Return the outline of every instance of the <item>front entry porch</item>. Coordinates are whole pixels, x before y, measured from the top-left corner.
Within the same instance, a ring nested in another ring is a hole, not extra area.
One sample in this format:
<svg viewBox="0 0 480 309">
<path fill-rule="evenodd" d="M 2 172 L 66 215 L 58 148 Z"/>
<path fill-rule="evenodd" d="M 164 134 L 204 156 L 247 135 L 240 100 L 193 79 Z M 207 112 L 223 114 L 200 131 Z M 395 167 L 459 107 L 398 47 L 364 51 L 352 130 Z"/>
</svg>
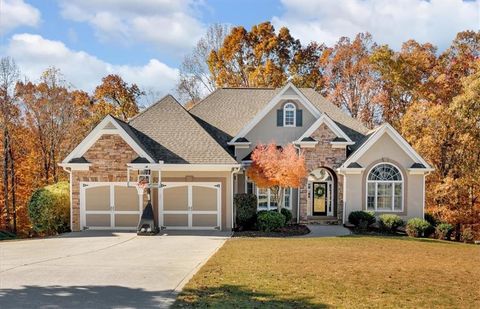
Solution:
<svg viewBox="0 0 480 309">
<path fill-rule="evenodd" d="M 321 167 L 313 170 L 309 173 L 307 181 L 304 186 L 300 188 L 299 211 L 300 216 L 299 221 L 303 223 L 314 224 L 335 225 L 342 224 L 343 206 L 341 194 L 341 188 L 342 182 L 337 175 L 332 169 L 325 167 Z"/>
</svg>

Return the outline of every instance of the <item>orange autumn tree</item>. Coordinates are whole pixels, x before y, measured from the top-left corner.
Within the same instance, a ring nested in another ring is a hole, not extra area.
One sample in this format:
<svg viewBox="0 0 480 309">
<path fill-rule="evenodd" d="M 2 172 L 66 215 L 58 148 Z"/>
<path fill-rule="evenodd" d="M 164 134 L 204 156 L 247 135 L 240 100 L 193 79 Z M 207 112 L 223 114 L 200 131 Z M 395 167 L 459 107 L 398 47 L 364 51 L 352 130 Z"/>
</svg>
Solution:
<svg viewBox="0 0 480 309">
<path fill-rule="evenodd" d="M 303 153 L 298 153 L 292 144 L 289 144 L 283 148 L 277 147 L 275 143 L 267 145 L 258 145 L 252 153 L 252 163 L 247 171 L 247 175 L 258 187 L 270 189 L 273 200 L 277 205 L 279 213 L 283 207 L 284 199 L 285 189 L 290 188 L 299 188 L 302 180 L 307 174 L 305 163 L 305 158 Z"/>
</svg>

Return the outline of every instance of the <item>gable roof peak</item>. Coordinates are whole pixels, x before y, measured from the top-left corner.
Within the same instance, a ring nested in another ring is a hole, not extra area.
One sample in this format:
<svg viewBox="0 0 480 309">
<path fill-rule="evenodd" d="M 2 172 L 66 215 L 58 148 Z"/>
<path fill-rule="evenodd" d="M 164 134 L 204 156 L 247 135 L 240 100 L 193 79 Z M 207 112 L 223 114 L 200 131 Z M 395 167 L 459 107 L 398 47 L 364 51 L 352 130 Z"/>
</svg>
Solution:
<svg viewBox="0 0 480 309">
<path fill-rule="evenodd" d="M 149 110 L 162 103 L 167 101 L 167 99 L 171 99 L 178 103 L 180 105 L 181 105 L 176 99 L 174 96 L 168 93 L 169 94 L 167 94 L 158 100 L 154 103 L 153 103 L 149 106 L 143 110 L 139 112 L 139 113 L 132 117 L 127 120 L 127 123 L 129 123 L 143 114 Z"/>
</svg>

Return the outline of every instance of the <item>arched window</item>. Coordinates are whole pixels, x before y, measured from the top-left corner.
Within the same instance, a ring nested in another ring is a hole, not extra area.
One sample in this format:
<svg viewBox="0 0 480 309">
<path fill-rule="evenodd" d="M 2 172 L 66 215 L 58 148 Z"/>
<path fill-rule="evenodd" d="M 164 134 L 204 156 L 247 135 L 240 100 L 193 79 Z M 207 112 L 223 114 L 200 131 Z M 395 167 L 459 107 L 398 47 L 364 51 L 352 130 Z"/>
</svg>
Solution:
<svg viewBox="0 0 480 309">
<path fill-rule="evenodd" d="M 403 177 L 399 169 L 395 166 L 389 163 L 380 163 L 373 167 L 368 174 L 367 183 L 367 210 L 371 210 L 380 212 L 385 211 L 403 211 Z"/>
<path fill-rule="evenodd" d="M 284 105 L 284 111 L 283 116 L 284 114 L 284 120 L 283 122 L 285 127 L 295 127 L 296 125 L 296 108 L 294 104 L 292 103 L 288 103 Z"/>
</svg>

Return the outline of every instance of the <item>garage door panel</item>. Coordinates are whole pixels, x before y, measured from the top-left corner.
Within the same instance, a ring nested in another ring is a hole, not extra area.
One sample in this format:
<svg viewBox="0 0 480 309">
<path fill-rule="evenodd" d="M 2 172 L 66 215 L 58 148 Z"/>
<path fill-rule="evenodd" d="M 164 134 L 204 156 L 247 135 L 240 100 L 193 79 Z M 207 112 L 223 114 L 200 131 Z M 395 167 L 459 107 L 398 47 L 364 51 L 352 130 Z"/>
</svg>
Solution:
<svg viewBox="0 0 480 309">
<path fill-rule="evenodd" d="M 135 187 L 114 186 L 114 195 L 115 211 L 139 211 L 139 196 Z"/>
<path fill-rule="evenodd" d="M 198 186 L 192 186 L 192 197 L 193 195 L 192 207 L 194 211 L 217 211 L 217 188 Z"/>
<path fill-rule="evenodd" d="M 192 214 L 192 226 L 195 227 L 216 227 L 217 225 L 217 214 Z"/>
<path fill-rule="evenodd" d="M 165 226 L 176 227 L 187 227 L 188 225 L 188 214 L 164 214 L 164 224 Z"/>
<path fill-rule="evenodd" d="M 86 189 L 85 194 L 85 207 L 87 211 L 106 211 L 110 210 L 110 186 L 100 186 L 98 187 L 94 187 Z"/>
<path fill-rule="evenodd" d="M 115 226 L 118 227 L 137 227 L 137 226 L 139 222 L 139 215 L 137 214 L 115 214 Z"/>
<path fill-rule="evenodd" d="M 186 211 L 188 208 L 188 186 L 182 186 L 178 187 L 165 188 L 163 191 L 163 195 L 164 205 L 163 207 L 165 211 Z"/>
<path fill-rule="evenodd" d="M 110 227 L 111 225 L 111 218 L 110 214 L 86 214 L 86 226 L 91 227 Z"/>
</svg>

